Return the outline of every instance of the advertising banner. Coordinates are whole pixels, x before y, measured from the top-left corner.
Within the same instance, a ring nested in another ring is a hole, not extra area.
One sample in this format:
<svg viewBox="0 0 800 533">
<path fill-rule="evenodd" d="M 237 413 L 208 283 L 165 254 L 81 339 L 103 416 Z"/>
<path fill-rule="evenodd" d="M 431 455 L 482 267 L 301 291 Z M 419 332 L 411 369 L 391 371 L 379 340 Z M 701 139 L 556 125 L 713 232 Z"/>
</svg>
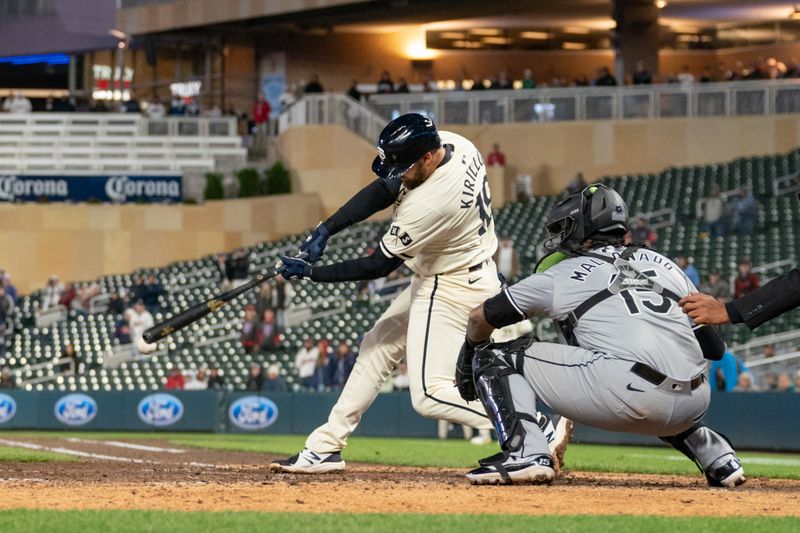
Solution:
<svg viewBox="0 0 800 533">
<path fill-rule="evenodd" d="M 80 202 L 93 201 L 109 203 L 148 202 L 180 202 L 182 198 L 182 176 L 178 174 L 150 176 L 124 175 L 62 176 L 7 175 L 0 177 L 0 202 L 30 202 L 39 201 L 62 202 Z"/>
</svg>

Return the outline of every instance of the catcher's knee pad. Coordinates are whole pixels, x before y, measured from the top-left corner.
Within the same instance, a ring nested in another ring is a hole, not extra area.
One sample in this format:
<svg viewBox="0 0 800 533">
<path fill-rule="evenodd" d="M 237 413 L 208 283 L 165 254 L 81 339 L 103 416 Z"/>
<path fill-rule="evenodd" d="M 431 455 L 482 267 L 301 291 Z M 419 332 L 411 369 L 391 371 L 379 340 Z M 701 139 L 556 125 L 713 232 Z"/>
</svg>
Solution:
<svg viewBox="0 0 800 533">
<path fill-rule="evenodd" d="M 491 344 L 477 348 L 473 358 L 473 369 L 477 393 L 496 430 L 501 447 L 504 451 L 511 452 L 519 450 L 524 442 L 526 433 L 521 420 L 526 420 L 536 423 L 537 421 L 527 414 L 516 412 L 509 382 L 509 376 L 513 374 L 521 374 L 521 355 L 533 340 L 528 339 L 524 344 L 518 339 L 509 343 Z"/>
</svg>

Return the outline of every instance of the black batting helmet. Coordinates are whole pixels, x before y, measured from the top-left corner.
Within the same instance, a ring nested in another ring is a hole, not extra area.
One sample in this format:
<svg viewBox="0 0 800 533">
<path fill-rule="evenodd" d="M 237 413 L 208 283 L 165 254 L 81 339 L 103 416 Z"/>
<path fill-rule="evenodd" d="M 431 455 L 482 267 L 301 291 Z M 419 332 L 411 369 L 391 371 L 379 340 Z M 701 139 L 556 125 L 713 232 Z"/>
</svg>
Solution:
<svg viewBox="0 0 800 533">
<path fill-rule="evenodd" d="M 416 113 L 402 115 L 388 123 L 379 136 L 377 143 L 378 155 L 373 161 L 372 170 L 380 177 L 388 179 L 398 178 L 404 175 L 419 158 L 423 156 L 426 152 L 440 148 L 442 143 L 436 128 L 431 119 Z"/>
<path fill-rule="evenodd" d="M 629 231 L 628 220 L 628 208 L 621 196 L 615 191 L 602 184 L 594 184 L 587 187 L 580 192 L 571 194 L 556 204 L 550 212 L 546 225 L 548 237 L 543 246 L 549 253 L 558 249 L 575 251 L 579 249 L 588 238 L 597 241 L 611 241 L 620 239 Z"/>
</svg>

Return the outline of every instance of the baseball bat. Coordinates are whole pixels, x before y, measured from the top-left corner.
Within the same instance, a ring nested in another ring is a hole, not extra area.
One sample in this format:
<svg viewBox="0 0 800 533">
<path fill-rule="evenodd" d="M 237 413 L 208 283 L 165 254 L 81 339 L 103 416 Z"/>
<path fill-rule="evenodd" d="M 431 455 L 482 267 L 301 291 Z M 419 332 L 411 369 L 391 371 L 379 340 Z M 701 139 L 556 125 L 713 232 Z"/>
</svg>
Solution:
<svg viewBox="0 0 800 533">
<path fill-rule="evenodd" d="M 207 301 L 196 305 L 156 325 L 144 332 L 143 339 L 148 343 L 154 343 L 168 336 L 211 313 L 216 311 L 229 301 L 260 285 L 279 274 L 278 266 L 268 272 L 259 274 L 242 286 L 222 293 Z"/>
</svg>

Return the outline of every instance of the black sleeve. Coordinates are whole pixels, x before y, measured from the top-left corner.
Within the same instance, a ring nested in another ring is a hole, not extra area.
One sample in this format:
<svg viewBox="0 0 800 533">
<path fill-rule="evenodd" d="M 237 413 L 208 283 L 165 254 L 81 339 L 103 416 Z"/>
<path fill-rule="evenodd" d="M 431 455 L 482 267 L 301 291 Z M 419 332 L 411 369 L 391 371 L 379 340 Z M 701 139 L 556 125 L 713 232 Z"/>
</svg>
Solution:
<svg viewBox="0 0 800 533">
<path fill-rule="evenodd" d="M 399 195 L 401 183 L 399 179 L 391 180 L 377 179 L 357 193 L 324 223 L 328 231 L 332 235 L 351 225 L 364 220 L 373 214 L 387 208 L 393 204 Z"/>
<path fill-rule="evenodd" d="M 521 321 L 527 318 L 513 303 L 508 295 L 506 290 L 504 290 L 493 297 L 486 300 L 483 305 L 484 316 L 487 322 L 496 329 L 500 329 L 504 327 Z"/>
<path fill-rule="evenodd" d="M 700 345 L 704 358 L 716 361 L 721 360 L 726 349 L 726 345 L 718 327 L 705 325 L 699 325 L 692 328 L 697 340 Z"/>
<path fill-rule="evenodd" d="M 356 259 L 318 267 L 312 267 L 310 279 L 317 282 L 327 282 L 369 280 L 386 276 L 404 263 L 403 259 L 393 256 L 386 255 L 379 247 L 374 253 L 368 256 Z"/>
<path fill-rule="evenodd" d="M 732 323 L 744 322 L 752 330 L 769 320 L 800 306 L 800 271 L 796 268 L 788 273 L 772 280 L 760 288 L 725 305 Z"/>
</svg>

